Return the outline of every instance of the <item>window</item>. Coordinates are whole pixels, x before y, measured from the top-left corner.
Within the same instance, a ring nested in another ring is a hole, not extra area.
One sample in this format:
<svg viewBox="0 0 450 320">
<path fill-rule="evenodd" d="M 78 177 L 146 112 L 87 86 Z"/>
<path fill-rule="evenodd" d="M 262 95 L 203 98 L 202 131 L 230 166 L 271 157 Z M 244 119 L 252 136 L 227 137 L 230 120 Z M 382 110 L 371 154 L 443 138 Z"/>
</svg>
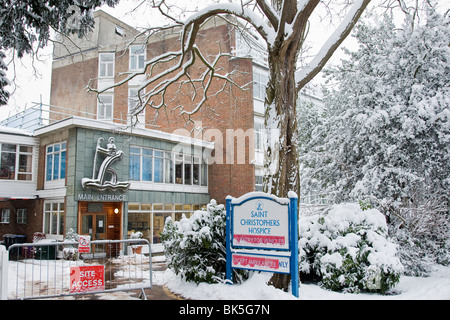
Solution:
<svg viewBox="0 0 450 320">
<path fill-rule="evenodd" d="M 113 95 L 111 94 L 103 94 L 98 96 L 98 104 L 97 119 L 102 120 L 112 120 L 113 110 Z"/>
<path fill-rule="evenodd" d="M 17 212 L 17 224 L 26 224 L 27 209 L 18 209 Z"/>
<path fill-rule="evenodd" d="M 201 164 L 200 159 L 201 158 L 195 157 L 193 159 L 193 165 L 192 169 L 193 173 L 192 177 L 193 179 L 193 184 L 196 185 L 200 185 L 200 168 Z"/>
<path fill-rule="evenodd" d="M 66 164 L 67 142 L 62 142 L 51 145 L 47 146 L 46 165 L 46 181 L 50 181 L 62 179 L 65 179 L 66 168 Z"/>
<path fill-rule="evenodd" d="M 99 55 L 99 77 L 102 78 L 113 77 L 114 75 L 114 53 L 102 53 L 100 54 Z"/>
<path fill-rule="evenodd" d="M 31 181 L 32 179 L 33 146 L 25 146 L 12 144 L 2 143 L 0 145 L 1 158 L 0 156 L 0 179 L 11 180 L 20 180 Z"/>
<path fill-rule="evenodd" d="M 188 156 L 184 156 L 184 184 L 190 185 L 191 183 L 192 185 L 191 175 L 192 177 L 192 157 Z"/>
<path fill-rule="evenodd" d="M 258 150 L 262 151 L 263 149 L 263 144 L 264 146 L 263 139 L 264 125 L 260 123 L 255 123 L 255 144 L 256 150 Z"/>
<path fill-rule="evenodd" d="M 10 209 L 2 209 L 1 214 L 1 219 L 0 223 L 5 224 L 9 224 L 10 220 Z"/>
<path fill-rule="evenodd" d="M 154 182 L 158 182 L 161 183 L 163 182 L 164 172 L 164 152 L 155 150 L 154 153 Z"/>
<path fill-rule="evenodd" d="M 259 175 L 255 175 L 255 191 L 263 191 L 263 176 Z"/>
<path fill-rule="evenodd" d="M 148 239 L 152 243 L 161 243 L 161 232 L 163 231 L 166 219 L 170 217 L 176 221 L 180 221 L 184 217 L 189 218 L 194 211 L 199 210 L 204 205 L 194 204 L 195 205 L 187 204 L 159 204 L 137 203 L 128 203 L 128 237 L 133 232 L 141 231 L 143 235 L 143 238 Z"/>
<path fill-rule="evenodd" d="M 254 83 L 253 90 L 253 94 L 254 98 L 261 100 L 264 100 L 266 95 L 266 87 L 268 80 L 267 76 L 257 72 L 254 72 L 254 77 L 253 81 Z"/>
<path fill-rule="evenodd" d="M 173 154 L 169 152 L 165 152 L 165 169 L 164 167 L 165 173 L 165 183 L 174 183 L 174 163 L 172 155 Z"/>
<path fill-rule="evenodd" d="M 65 216 L 64 207 L 64 202 L 46 202 L 44 205 L 44 213 L 43 232 L 47 234 L 58 235 L 64 235 Z"/>
<path fill-rule="evenodd" d="M 139 147 L 130 147 L 130 180 L 137 181 L 145 181 L 159 183 L 177 184 L 207 186 L 207 164 L 202 162 L 200 157 L 185 156 L 159 150 Z"/>
<path fill-rule="evenodd" d="M 152 181 L 153 174 L 153 150 L 144 148 L 141 149 L 142 153 L 142 178 L 139 180 L 146 181 Z"/>
<path fill-rule="evenodd" d="M 4 179 L 11 180 L 15 180 L 16 164 L 16 145 L 3 143 L 1 146 L 1 158 L 0 162 L 1 166 L 1 178 Z"/>
<path fill-rule="evenodd" d="M 19 169 L 18 176 L 18 180 L 24 180 L 31 181 L 32 179 L 32 167 L 33 151 L 33 147 L 29 146 L 19 146 L 19 161 L 18 165 Z"/>
<path fill-rule="evenodd" d="M 183 184 L 183 156 L 178 154 L 176 154 L 175 157 L 175 180 L 176 184 Z"/>
<path fill-rule="evenodd" d="M 140 107 L 139 94 L 138 88 L 129 88 L 128 93 L 128 113 L 131 117 L 132 114 L 134 117 L 136 110 L 137 112 L 136 108 Z M 145 107 L 138 115 L 136 120 L 137 120 L 142 124 L 146 123 L 145 122 Z"/>
<path fill-rule="evenodd" d="M 202 169 L 201 176 L 201 185 L 203 186 L 207 186 L 208 184 L 208 166 L 204 161 L 201 165 Z"/>
<path fill-rule="evenodd" d="M 132 147 L 130 149 L 130 180 L 138 181 L 141 180 L 140 173 L 140 169 L 141 149 Z"/>
<path fill-rule="evenodd" d="M 130 70 L 134 71 L 143 70 L 145 66 L 145 45 L 132 45 L 130 48 Z"/>
<path fill-rule="evenodd" d="M 138 89 L 132 88 L 129 89 L 128 106 L 128 110 L 129 114 L 132 114 L 135 110 L 139 103 Z"/>
</svg>

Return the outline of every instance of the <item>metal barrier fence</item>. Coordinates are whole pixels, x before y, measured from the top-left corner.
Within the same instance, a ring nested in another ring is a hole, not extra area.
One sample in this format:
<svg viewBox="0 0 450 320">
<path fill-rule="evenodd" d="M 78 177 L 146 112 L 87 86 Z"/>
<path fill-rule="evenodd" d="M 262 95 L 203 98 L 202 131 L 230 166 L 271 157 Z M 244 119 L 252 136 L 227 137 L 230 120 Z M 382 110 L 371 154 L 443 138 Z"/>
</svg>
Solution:
<svg viewBox="0 0 450 320">
<path fill-rule="evenodd" d="M 128 240 L 104 240 L 90 241 L 90 253 L 82 253 L 78 251 L 78 242 L 45 242 L 17 244 L 11 245 L 6 252 L 0 255 L 0 299 L 9 299 L 13 300 L 51 298 L 118 291 L 141 290 L 141 297 L 146 298 L 145 289 L 152 289 L 152 266 L 151 245 L 147 239 L 130 239 Z"/>
</svg>

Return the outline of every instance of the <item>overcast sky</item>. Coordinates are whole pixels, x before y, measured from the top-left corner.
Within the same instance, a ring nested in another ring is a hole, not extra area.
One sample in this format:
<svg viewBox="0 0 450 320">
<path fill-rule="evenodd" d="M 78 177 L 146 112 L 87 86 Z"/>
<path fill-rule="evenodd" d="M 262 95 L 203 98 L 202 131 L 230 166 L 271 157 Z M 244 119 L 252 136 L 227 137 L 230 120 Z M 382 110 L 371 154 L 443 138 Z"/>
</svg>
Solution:
<svg viewBox="0 0 450 320">
<path fill-rule="evenodd" d="M 16 86 L 12 96 L 9 101 L 9 106 L 0 106 L 0 120 L 32 106 L 33 102 L 49 104 L 52 57 L 52 44 L 40 51 L 40 61 L 35 60 L 33 65 L 31 57 L 24 57 L 22 60 L 16 59 L 16 82 Z M 159 18 L 147 9 L 141 8 L 136 12 L 130 12 L 142 0 L 127 0 L 122 2 L 115 8 L 110 8 L 105 6 L 101 9 L 134 27 L 146 27 L 151 20 L 152 25 L 156 25 Z M 314 29 L 310 31 L 314 33 L 313 38 L 315 43 L 311 42 L 312 46 L 316 45 L 318 47 L 325 41 L 332 28 L 326 26 L 330 24 L 328 20 L 318 24 L 320 29 Z M 349 47 L 355 41 L 349 37 L 343 45 Z M 9 65 L 8 78 L 13 79 L 13 67 Z M 339 51 L 337 57 L 333 57 L 333 61 L 338 61 L 343 56 Z M 182 4 L 191 3 L 195 3 L 199 0 L 184 0 Z M 9 87 L 9 92 L 14 88 Z M 198 6 L 198 4 L 194 4 L 194 8 Z M 201 7 L 203 2 L 199 2 Z"/>
</svg>

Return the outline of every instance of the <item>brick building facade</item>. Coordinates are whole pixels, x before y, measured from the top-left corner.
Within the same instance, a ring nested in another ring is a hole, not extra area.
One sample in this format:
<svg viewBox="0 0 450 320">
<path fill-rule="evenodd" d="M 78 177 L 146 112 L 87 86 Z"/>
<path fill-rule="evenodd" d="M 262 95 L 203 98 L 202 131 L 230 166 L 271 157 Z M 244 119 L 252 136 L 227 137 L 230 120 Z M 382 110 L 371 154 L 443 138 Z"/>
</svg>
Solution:
<svg viewBox="0 0 450 320">
<path fill-rule="evenodd" d="M 177 48 L 178 34 L 171 34 L 146 42 L 139 38 L 136 30 L 102 11 L 96 11 L 94 15 L 96 24 L 93 32 L 81 39 L 74 38 L 55 43 L 52 69 L 51 96 L 48 123 L 29 132 L 4 129 L 0 136 L 1 166 L 6 172 L 0 180 L 0 237 L 9 234 L 26 235 L 26 241 L 31 242 L 34 232 L 43 232 L 50 238 L 61 240 L 70 228 L 81 234 L 89 234 L 95 239 L 120 239 L 129 237 L 131 232 L 140 231 L 153 243 L 160 242 L 159 235 L 168 216 L 178 219 L 199 209 L 213 199 L 223 204 L 227 195 L 238 196 L 255 190 L 255 175 L 261 167 L 261 150 L 255 134 L 255 122 L 261 125 L 263 113 L 262 100 L 254 99 L 254 73 L 256 69 L 267 72 L 250 57 L 237 55 L 237 36 L 233 27 L 222 20 L 212 21 L 202 30 L 198 45 L 204 54 L 213 55 L 225 52 L 231 54 L 220 59 L 219 66 L 223 72 L 231 75 L 240 88 L 226 85 L 220 80 L 213 82 L 212 91 L 217 92 L 200 111 L 193 115 L 190 122 L 179 116 L 180 106 L 190 111 L 194 106 L 187 84 L 169 93 L 170 104 L 162 110 L 146 109 L 144 114 L 138 116 L 139 123 L 133 127 L 128 111 L 135 101 L 137 89 L 145 79 L 146 75 L 139 76 L 126 84 L 112 88 L 98 95 L 86 90 L 87 85 L 100 90 L 120 80 L 124 73 L 141 68 L 143 61 Z M 176 152 L 181 148 L 184 153 L 180 155 Z M 16 168 L 10 172 L 8 166 Z M 199 74 L 202 68 L 197 65 Z"/>
</svg>

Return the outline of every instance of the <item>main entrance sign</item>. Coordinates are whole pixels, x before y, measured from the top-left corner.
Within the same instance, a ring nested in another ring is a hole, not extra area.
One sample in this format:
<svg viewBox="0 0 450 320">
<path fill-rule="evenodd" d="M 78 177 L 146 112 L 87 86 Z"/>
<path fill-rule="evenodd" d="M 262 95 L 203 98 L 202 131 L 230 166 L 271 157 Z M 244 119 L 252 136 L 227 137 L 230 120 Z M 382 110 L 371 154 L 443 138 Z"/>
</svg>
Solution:
<svg viewBox="0 0 450 320">
<path fill-rule="evenodd" d="M 299 297 L 298 262 L 298 227 L 297 210 L 298 196 L 293 192 L 289 192 L 289 198 L 281 198 L 261 192 L 252 192 L 238 198 L 227 197 L 227 232 L 226 236 L 227 254 L 227 279 L 232 281 L 232 269 L 234 268 L 290 274 L 292 283 L 292 294 Z"/>
</svg>

